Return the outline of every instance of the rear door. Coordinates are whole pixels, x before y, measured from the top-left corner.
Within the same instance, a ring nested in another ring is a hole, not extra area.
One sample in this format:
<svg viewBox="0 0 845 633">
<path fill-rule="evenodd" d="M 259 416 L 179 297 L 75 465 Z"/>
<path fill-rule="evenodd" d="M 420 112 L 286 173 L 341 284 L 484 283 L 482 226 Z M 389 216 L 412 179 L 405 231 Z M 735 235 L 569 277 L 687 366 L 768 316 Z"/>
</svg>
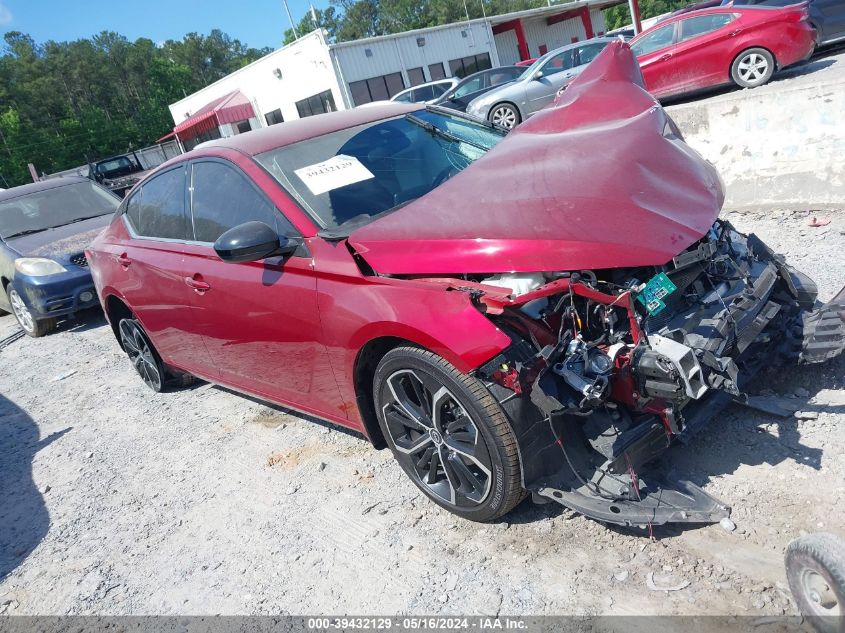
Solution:
<svg viewBox="0 0 845 633">
<path fill-rule="evenodd" d="M 673 56 L 673 46 L 675 41 L 676 23 L 672 22 L 645 34 L 631 44 L 632 51 L 636 55 L 641 68 L 647 89 L 656 97 L 664 96 L 678 90 L 678 82 L 675 74 Z"/>
<path fill-rule="evenodd" d="M 312 259 L 305 248 L 288 258 L 274 257 L 255 262 L 227 263 L 219 259 L 213 249 L 213 243 L 225 231 L 245 222 L 256 220 L 271 225 L 280 235 L 299 236 L 292 225 L 253 181 L 236 164 L 220 159 L 203 159 L 192 162 L 190 177 L 190 204 L 195 243 L 186 254 L 186 275 L 199 286 L 191 295 L 195 322 L 204 335 L 206 347 L 223 383 L 277 401 L 319 410 L 335 409 L 340 398 L 322 342 L 316 297 L 316 282 Z"/>
<path fill-rule="evenodd" d="M 136 190 L 127 201 L 123 220 L 131 237 L 115 255 L 119 270 L 125 276 L 117 285 L 153 342 L 165 362 L 198 374 L 208 376 L 208 359 L 202 338 L 196 331 L 190 304 L 190 292 L 184 278 L 184 255 L 188 240 L 192 237 L 186 206 L 186 180 L 187 164 L 183 163 L 153 177 Z"/>
<path fill-rule="evenodd" d="M 734 39 L 743 31 L 736 20 L 739 14 L 725 13 L 708 14 L 686 18 L 678 23 L 679 32 L 673 54 L 674 71 L 678 89 L 686 91 L 727 83 L 735 48 Z"/>
<path fill-rule="evenodd" d="M 845 1 L 841 0 L 811 0 L 810 7 L 811 18 L 820 31 L 819 36 L 822 43 L 832 42 L 845 38 Z"/>
</svg>

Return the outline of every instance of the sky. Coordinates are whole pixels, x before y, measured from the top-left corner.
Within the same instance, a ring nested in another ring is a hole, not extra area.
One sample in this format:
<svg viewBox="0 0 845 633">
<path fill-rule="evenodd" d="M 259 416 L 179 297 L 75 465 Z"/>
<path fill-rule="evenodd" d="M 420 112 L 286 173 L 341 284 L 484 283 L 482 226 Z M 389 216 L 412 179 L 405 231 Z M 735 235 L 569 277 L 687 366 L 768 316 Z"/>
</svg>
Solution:
<svg viewBox="0 0 845 633">
<path fill-rule="evenodd" d="M 104 30 L 117 32 L 132 40 L 142 36 L 158 42 L 170 39 L 180 39 L 188 32 L 209 33 L 213 28 L 218 28 L 247 45 L 258 48 L 266 46 L 276 48 L 281 45 L 285 29 L 291 28 L 281 0 L 106 0 L 0 0 L 0 29 L 2 33 L 13 30 L 30 34 L 38 43 L 50 40 L 63 41 L 89 37 Z M 287 0 L 295 23 L 308 11 L 309 0 Z M 311 0 L 316 8 L 328 7 L 328 0 Z"/>
</svg>

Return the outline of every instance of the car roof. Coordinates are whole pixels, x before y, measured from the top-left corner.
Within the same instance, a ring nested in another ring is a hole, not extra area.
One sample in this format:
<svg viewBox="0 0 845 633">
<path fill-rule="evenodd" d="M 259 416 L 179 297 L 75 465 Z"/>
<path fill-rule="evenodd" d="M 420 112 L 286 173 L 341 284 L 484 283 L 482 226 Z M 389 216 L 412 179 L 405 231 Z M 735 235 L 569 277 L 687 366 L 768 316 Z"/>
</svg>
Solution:
<svg viewBox="0 0 845 633">
<path fill-rule="evenodd" d="M 80 176 L 64 176 L 62 177 L 48 179 L 0 191 L 0 202 L 25 196 L 39 192 L 60 187 L 83 182 L 91 182 L 90 179 Z"/>
<path fill-rule="evenodd" d="M 638 40 L 643 35 L 657 29 L 657 28 L 673 24 L 682 20 L 708 15 L 727 13 L 743 13 L 748 9 L 755 9 L 753 5 L 749 6 L 745 5 L 738 6 L 726 5 L 707 7 L 687 12 L 674 15 L 670 15 L 654 24 L 635 36 L 632 40 Z M 796 0 L 796 4 L 801 3 Z"/>
<path fill-rule="evenodd" d="M 204 143 L 201 149 L 183 155 L 178 158 L 197 156 L 203 151 L 218 148 L 233 149 L 248 155 L 257 155 L 284 146 L 352 127 L 402 115 L 426 108 L 425 104 L 409 103 L 386 103 L 382 105 L 327 113 L 290 121 L 225 138 L 217 139 Z"/>
</svg>

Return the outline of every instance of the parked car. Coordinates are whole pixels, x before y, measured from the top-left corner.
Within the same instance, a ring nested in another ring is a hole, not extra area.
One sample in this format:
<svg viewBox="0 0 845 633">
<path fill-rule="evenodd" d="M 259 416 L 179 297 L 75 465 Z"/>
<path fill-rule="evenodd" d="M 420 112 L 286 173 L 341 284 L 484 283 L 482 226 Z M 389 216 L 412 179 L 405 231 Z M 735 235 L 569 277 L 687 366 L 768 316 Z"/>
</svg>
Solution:
<svg viewBox="0 0 845 633">
<path fill-rule="evenodd" d="M 662 22 L 671 17 L 682 15 L 703 9 L 717 7 L 722 4 L 722 0 L 703 0 L 699 2 L 692 3 L 658 18 L 658 22 Z M 791 0 L 794 4 L 796 0 Z"/>
<path fill-rule="evenodd" d="M 809 0 L 809 22 L 817 30 L 817 46 L 821 47 L 845 41 L 845 0 Z M 783 7 L 796 4 L 796 0 L 723 0 L 722 4 L 728 6 L 764 6 Z"/>
<path fill-rule="evenodd" d="M 554 50 L 541 57 L 524 72 L 518 79 L 511 83 L 492 90 L 471 102 L 466 109 L 467 113 L 509 130 L 550 103 L 555 97 L 558 91 L 566 87 L 614 38 L 595 38 L 594 39 L 568 45 Z"/>
<path fill-rule="evenodd" d="M 0 282 L 4 291 L 0 297 L 0 310 L 12 312 L 25 333 L 33 337 L 43 336 L 54 328 L 58 317 L 72 314 L 82 309 L 97 306 L 97 299 L 84 251 L 94 236 L 108 224 L 120 200 L 98 184 L 81 177 L 66 177 L 48 180 L 9 189 L 0 193 Z"/>
<path fill-rule="evenodd" d="M 437 100 L 447 91 L 455 86 L 460 80 L 456 77 L 424 83 L 400 92 L 393 96 L 389 101 L 404 103 L 431 103 Z"/>
<path fill-rule="evenodd" d="M 753 88 L 764 84 L 770 80 L 774 72 L 808 58 L 812 54 L 815 43 L 815 31 L 809 22 L 805 3 L 785 8 L 753 7 L 746 8 L 728 7 L 705 9 L 667 19 L 631 40 L 631 48 L 637 56 L 648 90 L 658 98 L 662 98 L 731 83 L 744 88 Z"/>
<path fill-rule="evenodd" d="M 816 286 L 756 238 L 740 234 L 718 216 L 725 195 L 715 169 L 684 143 L 667 114 L 644 88 L 630 47 L 617 40 L 564 92 L 559 106 L 545 109 L 510 133 L 445 108 L 395 104 L 323 115 L 228 138 L 169 161 L 129 194 L 110 225 L 88 249 L 96 287 L 115 335 L 145 382 L 156 392 L 166 387 L 168 376 L 185 372 L 362 432 L 378 447 L 388 447 L 414 484 L 434 502 L 462 517 L 485 522 L 505 514 L 530 492 L 611 524 L 719 521 L 730 509 L 689 482 L 664 480 L 649 466 L 675 438 L 688 439 L 737 397 L 756 370 L 779 362 L 818 361 L 837 355 L 845 345 L 845 325 L 838 315 L 845 293 L 815 312 Z"/>
<path fill-rule="evenodd" d="M 493 89 L 517 79 L 525 72 L 526 68 L 515 66 L 505 66 L 485 70 L 475 73 L 463 79 L 433 103 L 438 105 L 464 112 L 470 102 Z"/>
<path fill-rule="evenodd" d="M 144 177 L 149 171 L 142 166 L 136 154 L 132 152 L 103 159 L 89 165 L 88 177 L 106 187 L 118 196 L 123 197 L 127 191 Z"/>
<path fill-rule="evenodd" d="M 537 58 L 528 58 L 530 59 L 520 61 L 515 63 L 514 65 L 520 67 L 527 67 L 532 65 L 533 63 L 537 61 Z"/>
</svg>

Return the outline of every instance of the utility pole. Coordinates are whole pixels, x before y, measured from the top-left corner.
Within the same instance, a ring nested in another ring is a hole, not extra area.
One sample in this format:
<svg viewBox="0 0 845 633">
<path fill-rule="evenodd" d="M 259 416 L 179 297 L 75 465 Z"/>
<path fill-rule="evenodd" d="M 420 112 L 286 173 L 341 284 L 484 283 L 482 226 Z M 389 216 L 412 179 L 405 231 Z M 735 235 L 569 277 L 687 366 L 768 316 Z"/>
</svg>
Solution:
<svg viewBox="0 0 845 633">
<path fill-rule="evenodd" d="M 635 34 L 638 34 L 642 32 L 641 16 L 640 13 L 639 0 L 628 0 L 630 13 L 632 18 L 632 23 L 634 27 Z"/>
<path fill-rule="evenodd" d="M 282 0 L 284 7 L 291 25 L 292 30 L 296 39 L 298 40 L 298 33 L 291 14 L 289 9 L 287 0 Z"/>
</svg>

